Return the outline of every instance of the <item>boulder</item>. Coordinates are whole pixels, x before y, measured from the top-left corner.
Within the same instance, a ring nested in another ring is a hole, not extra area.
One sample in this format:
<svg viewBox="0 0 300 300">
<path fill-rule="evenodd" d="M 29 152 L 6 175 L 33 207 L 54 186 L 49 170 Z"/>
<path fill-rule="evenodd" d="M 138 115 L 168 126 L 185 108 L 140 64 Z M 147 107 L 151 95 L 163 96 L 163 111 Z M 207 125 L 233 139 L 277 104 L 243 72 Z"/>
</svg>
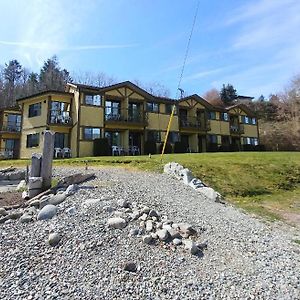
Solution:
<svg viewBox="0 0 300 300">
<path fill-rule="evenodd" d="M 151 220 L 147 220 L 146 223 L 146 231 L 149 232 L 153 230 L 153 222 Z"/>
<path fill-rule="evenodd" d="M 131 207 L 131 203 L 127 200 L 122 199 L 118 201 L 119 206 L 123 208 L 130 208 Z"/>
<path fill-rule="evenodd" d="M 189 183 L 189 187 L 190 185 L 193 189 L 197 189 L 205 187 L 205 186 L 202 182 L 202 181 L 196 178 L 193 178 Z"/>
<path fill-rule="evenodd" d="M 50 219 L 56 215 L 57 211 L 57 207 L 55 205 L 49 204 L 42 208 L 38 214 L 37 219 L 38 220 L 46 220 Z"/>
<path fill-rule="evenodd" d="M 209 187 L 203 187 L 199 189 L 198 188 L 198 192 L 205 196 L 207 198 L 212 201 L 217 202 L 218 197 L 219 197 L 217 192 L 213 189 Z"/>
<path fill-rule="evenodd" d="M 63 202 L 67 197 L 68 196 L 64 193 L 60 193 L 55 195 L 51 197 L 50 198 L 48 201 L 50 203 L 48 204 L 57 205 Z"/>
<path fill-rule="evenodd" d="M 6 210 L 4 209 L 6 208 L 0 208 L 0 216 L 6 216 L 8 214 Z"/>
<path fill-rule="evenodd" d="M 181 238 L 181 236 L 179 232 L 173 228 L 172 227 L 168 229 L 167 230 L 169 234 L 172 239 L 177 238 Z"/>
<path fill-rule="evenodd" d="M 185 249 L 187 249 L 190 253 L 194 255 L 198 254 L 201 250 L 199 249 L 194 241 L 190 240 L 184 240 L 181 242 L 183 242 Z"/>
<path fill-rule="evenodd" d="M 8 215 L 10 219 L 15 220 L 20 218 L 23 214 L 23 212 L 21 211 L 15 210 L 13 211 Z"/>
<path fill-rule="evenodd" d="M 16 189 L 18 191 L 24 191 L 22 190 L 26 189 L 26 181 L 25 180 L 21 180 L 18 185 Z"/>
<path fill-rule="evenodd" d="M 159 239 L 163 241 L 166 241 L 168 239 L 169 235 L 168 231 L 165 229 L 161 229 L 160 231 L 159 229 L 156 233 Z"/>
<path fill-rule="evenodd" d="M 62 237 L 60 234 L 56 233 L 51 233 L 48 238 L 48 242 L 50 246 L 54 247 L 54 246 L 58 245 L 58 244 L 60 241 Z"/>
<path fill-rule="evenodd" d="M 20 222 L 23 223 L 28 223 L 33 221 L 33 216 L 29 214 L 27 212 L 23 214 L 20 218 Z"/>
<path fill-rule="evenodd" d="M 113 228 L 117 229 L 121 229 L 125 228 L 127 224 L 125 219 L 119 217 L 115 217 L 113 218 L 109 218 L 107 222 L 107 225 Z"/>
<path fill-rule="evenodd" d="M 179 172 L 180 179 L 183 181 L 184 184 L 188 185 L 194 177 L 192 173 L 189 169 L 186 168 L 181 170 Z"/>
<path fill-rule="evenodd" d="M 153 237 L 152 239 L 152 235 L 145 235 L 145 237 L 144 235 L 142 239 L 143 243 L 150 244 L 151 244 Z"/>
<path fill-rule="evenodd" d="M 68 186 L 65 192 L 66 196 L 69 196 L 74 194 L 78 191 L 79 187 L 77 184 L 72 184 Z"/>
<path fill-rule="evenodd" d="M 148 214 L 149 217 L 154 217 L 159 218 L 160 217 L 159 213 L 155 210 L 150 210 Z"/>
<path fill-rule="evenodd" d="M 181 235 L 182 236 L 186 238 L 191 235 L 194 235 L 198 232 L 192 227 L 193 226 L 187 223 L 180 223 L 178 224 L 179 232 Z"/>
<path fill-rule="evenodd" d="M 181 245 L 182 244 L 182 240 L 178 238 L 174 238 L 172 242 L 175 246 Z"/>
</svg>

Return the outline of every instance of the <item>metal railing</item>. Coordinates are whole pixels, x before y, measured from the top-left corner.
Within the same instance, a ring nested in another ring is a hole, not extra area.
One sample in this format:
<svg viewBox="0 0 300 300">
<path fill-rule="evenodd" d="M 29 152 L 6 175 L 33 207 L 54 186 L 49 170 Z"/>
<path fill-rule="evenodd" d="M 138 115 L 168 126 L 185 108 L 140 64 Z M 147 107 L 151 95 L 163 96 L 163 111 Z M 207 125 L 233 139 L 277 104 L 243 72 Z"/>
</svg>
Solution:
<svg viewBox="0 0 300 300">
<path fill-rule="evenodd" d="M 13 149 L 5 148 L 0 148 L 0 159 L 14 159 L 18 158 L 18 151 Z"/>
<path fill-rule="evenodd" d="M 139 123 L 144 124 L 146 121 L 146 117 L 144 112 L 142 111 L 133 111 L 129 109 L 125 109 L 117 110 L 113 109 L 109 112 L 107 107 L 106 109 L 105 116 L 105 121 L 108 122 L 116 122 L 135 123 Z"/>
<path fill-rule="evenodd" d="M 237 134 L 243 134 L 244 132 L 244 125 L 242 124 L 237 125 L 235 124 L 230 124 L 230 133 Z"/>
<path fill-rule="evenodd" d="M 63 125 L 71 125 L 72 123 L 72 119 L 69 111 L 60 111 L 52 110 L 50 111 L 49 122 L 50 124 Z"/>
<path fill-rule="evenodd" d="M 17 132 L 17 133 L 21 132 L 21 123 L 4 122 L 0 127 L 0 131 L 5 132 L 12 132 L 10 133 Z"/>
<path fill-rule="evenodd" d="M 197 117 L 180 117 L 179 120 L 179 124 L 180 128 L 184 128 L 201 130 L 203 131 L 211 129 L 210 128 L 210 123 L 207 121 L 202 120 Z"/>
</svg>

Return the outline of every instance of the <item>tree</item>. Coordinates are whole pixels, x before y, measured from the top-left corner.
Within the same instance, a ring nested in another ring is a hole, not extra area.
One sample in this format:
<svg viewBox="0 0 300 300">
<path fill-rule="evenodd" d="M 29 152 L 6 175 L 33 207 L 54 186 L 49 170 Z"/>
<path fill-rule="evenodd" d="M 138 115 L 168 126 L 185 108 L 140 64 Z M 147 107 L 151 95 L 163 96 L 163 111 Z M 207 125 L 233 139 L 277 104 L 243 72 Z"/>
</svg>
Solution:
<svg viewBox="0 0 300 300">
<path fill-rule="evenodd" d="M 237 93 L 236 89 L 234 89 L 233 85 L 229 84 L 228 83 L 226 87 L 224 83 L 223 86 L 221 90 L 220 95 L 221 99 L 225 105 L 230 105 L 237 97 Z"/>
<path fill-rule="evenodd" d="M 94 73 L 92 72 L 78 72 L 80 73 L 75 73 L 71 76 L 73 77 L 75 82 L 77 83 L 95 86 L 100 87 L 108 86 L 113 84 L 116 83 L 116 79 L 115 78 L 108 75 L 103 72 Z"/>
<path fill-rule="evenodd" d="M 144 83 L 139 80 L 136 79 L 132 82 L 149 93 L 155 96 L 160 97 L 166 97 L 166 98 L 170 97 L 170 91 L 167 87 L 160 83 L 155 81 L 147 83 Z"/>
<path fill-rule="evenodd" d="M 262 94 L 258 99 L 259 102 L 264 102 L 265 100 L 265 98 Z"/>
<path fill-rule="evenodd" d="M 203 98 L 209 102 L 210 104 L 220 106 L 223 104 L 220 95 L 220 90 L 219 92 L 216 88 L 212 88 L 203 94 Z"/>
</svg>

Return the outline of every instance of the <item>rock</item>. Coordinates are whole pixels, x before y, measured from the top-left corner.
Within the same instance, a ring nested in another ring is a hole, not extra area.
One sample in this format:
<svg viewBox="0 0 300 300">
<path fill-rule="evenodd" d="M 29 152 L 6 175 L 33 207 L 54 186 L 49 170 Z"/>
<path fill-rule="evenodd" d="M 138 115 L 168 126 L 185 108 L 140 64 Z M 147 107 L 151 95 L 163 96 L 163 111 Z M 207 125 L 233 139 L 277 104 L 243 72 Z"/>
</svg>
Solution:
<svg viewBox="0 0 300 300">
<path fill-rule="evenodd" d="M 138 268 L 137 269 L 137 265 L 133 262 L 126 262 L 124 265 L 123 269 L 126 271 L 131 272 L 136 272 Z"/>
<path fill-rule="evenodd" d="M 141 221 L 139 225 L 141 228 L 145 228 L 145 221 Z"/>
<path fill-rule="evenodd" d="M 39 208 L 41 209 L 47 205 L 50 204 L 49 201 L 52 196 L 54 196 L 53 194 L 51 195 L 46 195 L 40 198 L 39 203 L 40 201 Z"/>
<path fill-rule="evenodd" d="M 190 185 L 193 189 L 197 189 L 205 187 L 205 185 L 201 182 L 202 181 L 196 178 L 193 178 L 189 183 L 189 187 Z"/>
<path fill-rule="evenodd" d="M 149 232 L 153 230 L 153 222 L 151 220 L 147 220 L 146 223 L 146 231 Z"/>
<path fill-rule="evenodd" d="M 130 208 L 131 207 L 131 203 L 129 201 L 122 199 L 118 201 L 119 206 L 123 208 Z"/>
<path fill-rule="evenodd" d="M 196 246 L 200 249 L 202 250 L 207 249 L 208 245 L 208 242 L 207 241 L 200 243 L 196 243 Z"/>
<path fill-rule="evenodd" d="M 27 213 L 24 213 L 20 218 L 20 222 L 23 223 L 28 223 L 33 221 L 33 216 Z"/>
<path fill-rule="evenodd" d="M 143 215 L 139 217 L 139 220 L 146 221 L 148 216 L 147 215 L 145 212 Z"/>
<path fill-rule="evenodd" d="M 169 224 L 165 224 L 165 222 L 162 226 L 163 229 L 170 230 L 172 229 L 172 226 Z"/>
<path fill-rule="evenodd" d="M 17 170 L 17 171 L 12 172 L 8 174 L 8 180 L 20 180 L 25 179 L 25 171 L 21 170 Z"/>
<path fill-rule="evenodd" d="M 215 202 L 219 197 L 218 198 L 218 193 L 213 189 L 209 187 L 203 187 L 197 190 L 197 191 L 203 195 L 210 200 Z"/>
<path fill-rule="evenodd" d="M 148 244 L 150 244 L 151 243 L 153 238 L 152 237 L 151 235 L 146 235 L 142 237 L 142 239 L 143 243 Z"/>
<path fill-rule="evenodd" d="M 113 217 L 115 218 L 109 218 L 107 222 L 107 226 L 108 225 L 113 228 L 120 229 L 121 229 L 125 228 L 127 224 L 126 222 L 123 218 L 117 217 Z"/>
<path fill-rule="evenodd" d="M 150 210 L 148 214 L 149 217 L 154 217 L 159 218 L 160 216 L 158 212 L 154 210 Z"/>
<path fill-rule="evenodd" d="M 198 254 L 200 251 L 200 250 L 197 246 L 195 242 L 191 240 L 183 240 L 183 243 L 185 247 L 185 249 L 189 250 L 190 253 L 194 255 Z"/>
<path fill-rule="evenodd" d="M 169 234 L 172 239 L 177 238 L 181 238 L 181 236 L 179 232 L 173 228 L 172 227 L 166 230 L 170 233 Z"/>
<path fill-rule="evenodd" d="M 121 219 L 124 215 L 125 214 L 121 211 L 115 211 L 114 214 L 115 217 L 120 217 Z"/>
<path fill-rule="evenodd" d="M 30 208 L 26 209 L 26 213 L 31 216 L 38 214 L 37 213 L 37 211 L 35 207 L 28 207 Z"/>
<path fill-rule="evenodd" d="M 160 229 L 162 230 L 158 230 L 156 233 L 159 239 L 163 241 L 167 240 L 169 236 L 169 234 L 167 230 L 165 229 Z"/>
<path fill-rule="evenodd" d="M 58 244 L 60 241 L 62 237 L 60 234 L 56 233 L 51 233 L 48 238 L 48 242 L 50 246 L 54 247 L 54 246 L 58 245 Z"/>
<path fill-rule="evenodd" d="M 68 186 L 65 192 L 66 196 L 69 196 L 74 194 L 78 191 L 79 187 L 77 184 L 72 184 Z"/>
<path fill-rule="evenodd" d="M 186 168 L 181 170 L 179 172 L 180 179 L 183 181 L 184 184 L 188 185 L 194 177 L 192 173 L 189 169 Z"/>
<path fill-rule="evenodd" d="M 141 210 L 141 214 L 148 214 L 150 212 L 150 208 L 146 206 L 144 206 Z"/>
<path fill-rule="evenodd" d="M 157 233 L 151 233 L 152 239 L 158 239 L 158 237 Z"/>
<path fill-rule="evenodd" d="M 55 205 L 49 204 L 42 208 L 38 214 L 37 219 L 38 220 L 46 220 L 50 219 L 56 215 L 57 211 L 57 207 Z"/>
<path fill-rule="evenodd" d="M 115 209 L 115 208 L 109 205 L 105 205 L 107 206 L 103 206 L 103 211 L 110 213 L 112 213 Z"/>
<path fill-rule="evenodd" d="M 23 191 L 22 194 L 22 199 L 27 200 L 29 200 L 29 198 L 30 200 L 28 191 Z"/>
<path fill-rule="evenodd" d="M 51 199 L 47 200 L 49 201 L 49 204 L 56 205 L 57 205 L 63 202 L 67 197 L 68 196 L 64 193 L 60 193 L 58 194 L 57 194 L 49 198 Z"/>
<path fill-rule="evenodd" d="M 157 229 L 161 229 L 163 224 L 161 222 L 157 222 L 159 223 L 156 223 L 156 227 Z"/>
<path fill-rule="evenodd" d="M 38 199 L 34 199 L 36 200 L 32 200 L 29 204 L 29 206 L 38 207 L 40 207 L 40 200 Z"/>
<path fill-rule="evenodd" d="M 2 216 L 4 217 L 0 218 L 0 224 L 4 223 L 8 220 L 10 220 L 8 215 L 5 215 L 7 216 Z"/>
<path fill-rule="evenodd" d="M 76 209 L 73 205 L 73 207 L 70 207 L 66 209 L 66 213 L 69 215 L 72 215 L 76 213 Z"/>
<path fill-rule="evenodd" d="M 8 214 L 6 210 L 4 209 L 6 208 L 0 208 L 0 216 L 6 216 Z"/>
<path fill-rule="evenodd" d="M 15 220 L 20 218 L 23 214 L 23 212 L 21 211 L 15 211 L 17 210 L 13 211 L 8 215 L 10 219 Z"/>
<path fill-rule="evenodd" d="M 178 224 L 179 228 L 179 232 L 182 236 L 186 238 L 191 235 L 195 235 L 197 232 L 190 224 L 186 223 L 180 223 Z"/>
<path fill-rule="evenodd" d="M 131 218 L 131 220 L 137 220 L 141 215 L 141 214 L 138 210 L 134 210 L 130 216 Z"/>
<path fill-rule="evenodd" d="M 130 214 L 132 213 L 132 210 L 130 208 L 126 208 L 125 211 L 125 213 Z"/>
<path fill-rule="evenodd" d="M 182 240 L 178 238 L 174 238 L 172 242 L 175 246 L 181 245 L 182 244 Z"/>
<path fill-rule="evenodd" d="M 82 206 L 92 206 L 98 204 L 101 200 L 100 198 L 96 198 L 94 199 L 89 199 L 85 200 L 82 204 Z"/>
<path fill-rule="evenodd" d="M 130 236 L 137 236 L 139 233 L 139 228 L 134 228 L 130 230 L 129 235 Z"/>
<path fill-rule="evenodd" d="M 25 180 L 21 180 L 18 185 L 16 189 L 18 191 L 24 191 L 22 190 L 26 189 L 26 181 Z"/>
</svg>

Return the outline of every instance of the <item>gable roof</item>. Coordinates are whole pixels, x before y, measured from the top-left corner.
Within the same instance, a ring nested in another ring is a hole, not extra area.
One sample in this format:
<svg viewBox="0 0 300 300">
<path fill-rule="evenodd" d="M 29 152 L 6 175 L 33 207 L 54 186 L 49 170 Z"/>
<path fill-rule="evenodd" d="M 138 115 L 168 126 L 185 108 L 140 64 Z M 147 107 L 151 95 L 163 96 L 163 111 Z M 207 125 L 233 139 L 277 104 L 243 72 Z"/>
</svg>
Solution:
<svg viewBox="0 0 300 300">
<path fill-rule="evenodd" d="M 215 106 L 214 106 L 207 101 L 202 97 L 196 94 L 192 94 L 194 95 L 187 96 L 178 100 L 178 101 L 180 105 L 180 102 L 186 101 L 190 99 L 192 99 L 203 105 L 205 107 L 210 110 L 218 110 L 218 111 L 223 108 Z"/>
<path fill-rule="evenodd" d="M 26 100 L 36 97 L 48 94 L 57 94 L 73 96 L 73 95 L 74 94 L 70 93 L 64 91 L 52 90 L 46 90 L 38 93 L 32 94 L 31 95 L 16 99 L 17 102 Z"/>
<path fill-rule="evenodd" d="M 249 115 L 249 116 L 254 117 L 256 116 L 255 112 L 250 109 L 247 105 L 240 103 L 238 104 L 233 105 L 225 108 L 227 109 L 225 110 L 230 111 L 231 109 L 238 108 L 239 108 Z"/>
</svg>

